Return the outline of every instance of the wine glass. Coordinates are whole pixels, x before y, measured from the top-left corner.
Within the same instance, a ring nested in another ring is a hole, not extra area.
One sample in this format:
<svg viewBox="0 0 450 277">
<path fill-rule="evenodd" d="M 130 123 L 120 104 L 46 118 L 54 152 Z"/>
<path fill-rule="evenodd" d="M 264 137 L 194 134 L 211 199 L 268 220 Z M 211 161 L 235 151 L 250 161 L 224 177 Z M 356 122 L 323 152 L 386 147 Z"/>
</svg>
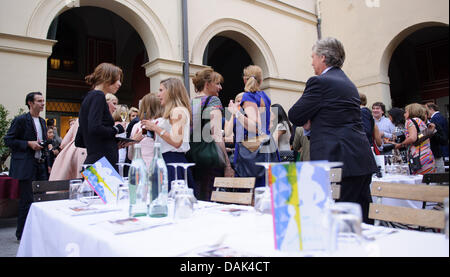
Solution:
<svg viewBox="0 0 450 277">
<path fill-rule="evenodd" d="M 184 178 L 186 186 L 188 185 L 188 169 L 190 166 L 194 166 L 196 164 L 194 163 L 182 163 L 181 165 L 184 169 Z"/>
<path fill-rule="evenodd" d="M 124 175 L 124 166 L 131 166 L 131 164 L 130 163 L 120 162 L 121 163 L 116 163 L 116 164 L 119 168 L 119 175 L 122 177 L 123 181 L 126 181 Z"/>
<path fill-rule="evenodd" d="M 125 105 L 121 105 L 120 110 L 120 116 L 122 120 L 122 122 L 125 122 L 127 118 L 128 113 L 127 110 L 127 106 Z"/>
<path fill-rule="evenodd" d="M 173 166 L 175 171 L 175 180 L 178 180 L 177 171 L 177 167 L 182 165 L 182 163 L 170 163 L 166 164 L 169 166 Z"/>
</svg>

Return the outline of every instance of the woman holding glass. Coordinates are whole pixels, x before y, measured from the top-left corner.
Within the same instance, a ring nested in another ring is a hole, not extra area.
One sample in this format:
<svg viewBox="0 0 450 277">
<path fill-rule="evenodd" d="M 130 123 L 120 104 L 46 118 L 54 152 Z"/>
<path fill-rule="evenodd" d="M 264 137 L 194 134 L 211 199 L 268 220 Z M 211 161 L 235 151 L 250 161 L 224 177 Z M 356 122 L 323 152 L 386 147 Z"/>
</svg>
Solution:
<svg viewBox="0 0 450 277">
<path fill-rule="evenodd" d="M 123 75 L 122 70 L 118 67 L 109 63 L 102 63 L 95 68 L 94 72 L 86 77 L 86 82 L 92 86 L 92 90 L 89 91 L 82 103 L 79 113 L 79 126 L 75 141 L 75 146 L 87 149 L 87 156 L 84 164 L 93 164 L 103 157 L 105 157 L 117 171 L 118 153 L 118 144 L 116 140 L 116 135 L 125 132 L 123 123 L 114 125 L 114 121 L 105 98 L 106 93 L 115 94 L 121 86 Z"/>
<path fill-rule="evenodd" d="M 171 163 L 187 163 L 185 154 L 190 148 L 189 142 L 191 114 L 191 109 L 187 91 L 181 80 L 174 78 L 168 78 L 160 82 L 158 97 L 163 108 L 162 116 L 156 120 L 142 120 L 141 123 L 148 131 L 153 131 L 155 135 L 155 142 L 161 144 L 161 152 L 166 164 Z M 188 169 L 188 186 L 194 189 L 194 191 L 198 191 L 190 169 Z M 168 167 L 169 191 L 170 189 L 171 181 L 175 180 L 175 171 L 172 167 Z M 177 176 L 183 176 L 183 172 L 182 168 L 177 168 Z"/>
<path fill-rule="evenodd" d="M 271 100 L 264 91 L 260 90 L 260 86 L 262 82 L 262 71 L 260 67 L 255 65 L 250 65 L 244 69 L 243 79 L 245 86 L 245 92 L 239 105 L 231 100 L 228 107 L 229 111 L 236 117 L 236 139 L 234 161 L 236 173 L 241 177 L 256 177 L 255 187 L 265 186 L 265 175 L 259 176 L 250 176 L 239 169 L 248 166 L 254 167 L 252 171 L 258 166 L 254 165 L 255 160 L 244 160 L 239 148 L 244 147 L 240 142 L 249 139 L 270 134 L 269 125 L 270 127 L 270 114 Z M 263 152 L 258 153 L 259 156 L 264 155 L 266 162 L 279 162 L 279 157 L 274 161 L 272 153 L 277 152 L 277 147 L 272 145 L 271 140 L 269 147 L 265 147 Z M 239 111 L 241 107 L 244 109 L 245 115 Z"/>
<path fill-rule="evenodd" d="M 415 175 L 420 174 L 432 173 L 436 172 L 435 165 L 434 157 L 430 147 L 430 139 L 424 140 L 420 145 L 416 146 L 414 145 L 417 140 L 419 133 L 414 123 L 415 122 L 419 128 L 420 132 L 428 128 L 433 129 L 435 125 L 430 124 L 429 128 L 426 124 L 427 116 L 426 110 L 424 106 L 417 103 L 413 103 L 405 107 L 404 117 L 406 121 L 405 125 L 405 129 L 406 138 L 403 142 L 395 144 L 395 149 L 400 149 L 404 147 L 407 147 L 408 154 L 410 158 L 416 157 L 420 157 L 420 163 L 421 167 L 418 171 L 410 172 Z"/>
<path fill-rule="evenodd" d="M 141 145 L 141 149 L 142 157 L 147 167 L 149 167 L 151 163 L 153 158 L 154 138 L 143 133 L 147 133 L 147 130 L 143 126 L 141 120 L 133 126 L 130 136 L 133 140 L 138 141 Z M 142 120 L 153 120 L 161 117 L 163 110 L 161 106 L 160 101 L 156 93 L 148 93 L 141 99 L 138 112 L 138 118 Z M 132 160 L 134 152 L 134 145 L 128 146 L 128 158 Z"/>
</svg>

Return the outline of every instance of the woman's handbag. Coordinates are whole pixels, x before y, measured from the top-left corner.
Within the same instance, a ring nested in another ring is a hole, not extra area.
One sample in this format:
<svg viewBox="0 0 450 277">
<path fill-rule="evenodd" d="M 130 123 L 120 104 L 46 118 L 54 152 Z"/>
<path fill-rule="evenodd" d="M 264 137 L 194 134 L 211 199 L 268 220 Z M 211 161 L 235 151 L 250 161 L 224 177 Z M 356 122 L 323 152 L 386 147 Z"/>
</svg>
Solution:
<svg viewBox="0 0 450 277">
<path fill-rule="evenodd" d="M 419 171 L 422 167 L 420 160 L 421 151 L 419 145 L 419 155 L 415 157 L 413 155 L 412 157 L 408 148 L 408 162 L 411 174 L 412 173 Z"/>
<path fill-rule="evenodd" d="M 190 150 L 186 153 L 186 157 L 188 161 L 196 164 L 196 166 L 205 167 L 222 168 L 226 166 L 226 160 L 225 155 L 220 147 L 216 143 L 214 140 L 210 142 L 205 142 L 202 138 L 202 142 L 190 142 Z M 210 100 L 211 96 L 209 96 L 206 100 L 204 105 L 202 106 L 200 115 L 202 115 L 205 108 L 208 104 Z M 203 130 L 203 126 L 207 123 L 208 119 L 201 119 L 201 130 Z M 190 140 L 192 141 L 192 135 Z"/>
<path fill-rule="evenodd" d="M 234 166 L 235 173 L 240 177 L 255 177 L 257 178 L 265 176 L 265 168 L 262 166 L 256 165 L 256 163 L 261 162 L 279 162 L 276 144 L 272 136 L 266 136 L 268 137 L 264 140 L 260 138 L 261 143 L 256 150 L 253 151 L 245 146 L 244 142 L 240 142 L 238 146 L 238 150 L 239 151 L 235 152 L 236 158 L 236 162 Z"/>
</svg>

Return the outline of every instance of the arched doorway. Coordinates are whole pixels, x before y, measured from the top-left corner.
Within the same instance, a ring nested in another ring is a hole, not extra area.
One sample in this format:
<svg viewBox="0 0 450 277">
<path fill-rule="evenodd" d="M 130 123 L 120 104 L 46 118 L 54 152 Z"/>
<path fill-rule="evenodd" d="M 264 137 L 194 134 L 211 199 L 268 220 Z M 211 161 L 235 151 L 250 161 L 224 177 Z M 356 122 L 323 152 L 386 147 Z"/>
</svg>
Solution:
<svg viewBox="0 0 450 277">
<path fill-rule="evenodd" d="M 120 103 L 137 107 L 138 101 L 144 95 L 150 91 L 150 81 L 142 67 L 148 60 L 147 52 L 143 42 L 136 30 L 125 20 L 111 11 L 96 7 L 80 7 L 67 10 L 54 19 L 48 31 L 47 38 L 57 40 L 51 55 L 48 60 L 47 83 L 47 118 L 55 118 L 62 137 L 68 129 L 68 120 L 72 117 L 77 117 L 80 103 L 90 88 L 84 81 L 84 77 L 92 72 L 97 65 L 102 62 L 110 62 L 122 68 L 124 74 L 123 85 L 116 95 Z"/>
<path fill-rule="evenodd" d="M 242 77 L 243 69 L 247 66 L 254 63 L 245 49 L 238 43 L 234 40 L 223 36 L 215 36 L 209 42 L 205 50 L 203 58 L 203 64 L 210 66 L 224 77 L 224 82 L 222 85 L 222 90 L 219 96 L 223 106 L 226 107 L 231 99 L 233 100 L 237 94 L 243 91 L 244 85 Z"/>
<path fill-rule="evenodd" d="M 388 73 L 390 81 L 390 87 L 392 102 L 392 106 L 401 107 L 414 102 L 422 103 L 429 102 L 436 102 L 440 107 L 442 112 L 448 114 L 449 93 L 448 48 L 448 26 L 428 26 L 415 31 L 402 40 L 395 49 L 390 60 Z"/>
</svg>

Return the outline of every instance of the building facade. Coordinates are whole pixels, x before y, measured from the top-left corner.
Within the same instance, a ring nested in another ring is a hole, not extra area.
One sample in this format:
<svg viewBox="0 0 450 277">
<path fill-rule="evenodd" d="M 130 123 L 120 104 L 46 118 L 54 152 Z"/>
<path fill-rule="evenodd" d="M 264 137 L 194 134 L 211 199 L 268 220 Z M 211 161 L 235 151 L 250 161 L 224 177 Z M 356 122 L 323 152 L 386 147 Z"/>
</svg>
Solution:
<svg viewBox="0 0 450 277">
<path fill-rule="evenodd" d="M 311 63 L 311 48 L 318 37 L 333 36 L 343 41 L 347 56 L 343 69 L 367 97 L 369 102 L 382 101 L 388 106 L 404 104 L 401 100 L 421 102 L 431 100 L 448 109 L 448 59 L 444 62 L 429 57 L 443 52 L 448 45 L 448 0 L 283 0 L 99 0 L 0 0 L 0 63 L 1 101 L 13 116 L 24 104 L 25 95 L 31 91 L 41 91 L 47 99 L 46 116 L 55 118 L 64 136 L 68 118 L 75 117 L 82 99 L 89 89 L 83 79 L 102 61 L 114 62 L 124 70 L 124 83 L 117 95 L 121 103 L 136 107 L 139 99 L 148 92 L 157 92 L 160 81 L 169 76 L 187 80 L 191 95 L 195 94 L 190 77 L 206 66 L 210 66 L 223 75 L 225 80 L 221 97 L 224 107 L 243 89 L 242 70 L 246 65 L 255 64 L 262 68 L 264 77 L 263 88 L 270 96 L 273 103 L 280 103 L 287 111 L 302 94 L 306 82 L 313 74 Z M 415 53 L 414 60 L 424 62 L 431 71 L 423 73 L 423 66 L 416 67 L 414 80 L 418 82 L 413 90 L 400 86 L 406 81 L 396 75 L 402 74 L 402 60 L 411 61 L 408 50 Z M 416 80 L 424 74 L 434 75 L 424 81 Z M 399 45 L 407 50 L 396 55 Z M 411 42 L 405 46 L 401 46 L 404 41 Z"/>
</svg>

